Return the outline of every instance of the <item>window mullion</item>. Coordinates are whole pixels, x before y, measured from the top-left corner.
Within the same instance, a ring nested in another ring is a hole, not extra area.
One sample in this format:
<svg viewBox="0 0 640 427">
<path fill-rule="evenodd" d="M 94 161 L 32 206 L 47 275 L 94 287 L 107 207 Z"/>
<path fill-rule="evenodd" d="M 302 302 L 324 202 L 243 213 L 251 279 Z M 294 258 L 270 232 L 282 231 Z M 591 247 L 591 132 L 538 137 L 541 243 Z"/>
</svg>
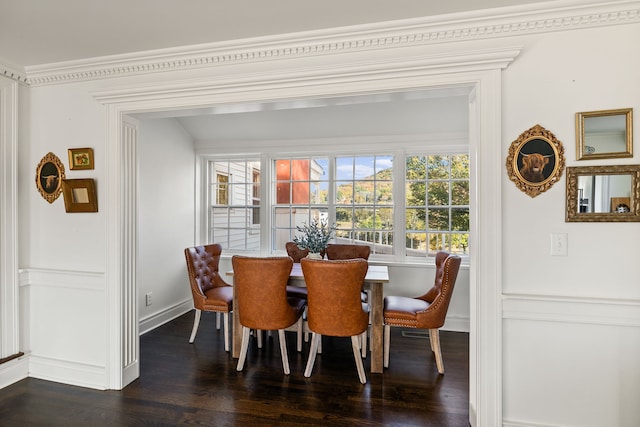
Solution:
<svg viewBox="0 0 640 427">
<path fill-rule="evenodd" d="M 392 178 L 393 176 L 394 211 L 393 253 L 395 259 L 404 259 L 406 254 L 406 189 L 405 179 L 406 175 L 406 152 L 403 150 L 398 150 L 395 154 Z"/>
</svg>

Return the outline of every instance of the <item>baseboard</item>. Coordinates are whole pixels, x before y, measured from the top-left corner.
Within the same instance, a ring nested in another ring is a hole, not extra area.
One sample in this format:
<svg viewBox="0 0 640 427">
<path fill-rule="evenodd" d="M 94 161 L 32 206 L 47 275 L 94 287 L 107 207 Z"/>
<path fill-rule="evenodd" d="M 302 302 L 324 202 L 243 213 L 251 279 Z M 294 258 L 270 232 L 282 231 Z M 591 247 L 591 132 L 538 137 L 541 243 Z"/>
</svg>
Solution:
<svg viewBox="0 0 640 427">
<path fill-rule="evenodd" d="M 441 330 L 445 331 L 464 332 L 470 332 L 470 321 L 469 317 L 450 316 L 450 315 L 446 317 L 445 324 Z"/>
<path fill-rule="evenodd" d="M 471 427 L 476 427 L 477 423 L 477 416 L 476 412 L 475 407 L 472 402 L 469 402 L 469 423 Z"/>
<path fill-rule="evenodd" d="M 174 319 L 193 309 L 193 301 L 189 299 L 160 311 L 144 318 L 139 320 L 139 334 L 142 335 Z"/>
<path fill-rule="evenodd" d="M 524 422 L 520 421 L 509 421 L 503 420 L 502 427 L 556 427 L 553 425 L 541 424 Z"/>
<path fill-rule="evenodd" d="M 107 375 L 105 366 L 87 364 L 34 355 L 29 356 L 29 376 L 35 378 L 93 389 L 105 390 L 107 382 Z"/>
<path fill-rule="evenodd" d="M 29 355 L 25 355 L 0 365 L 0 389 L 10 385 L 23 379 L 28 377 L 29 371 Z"/>
</svg>

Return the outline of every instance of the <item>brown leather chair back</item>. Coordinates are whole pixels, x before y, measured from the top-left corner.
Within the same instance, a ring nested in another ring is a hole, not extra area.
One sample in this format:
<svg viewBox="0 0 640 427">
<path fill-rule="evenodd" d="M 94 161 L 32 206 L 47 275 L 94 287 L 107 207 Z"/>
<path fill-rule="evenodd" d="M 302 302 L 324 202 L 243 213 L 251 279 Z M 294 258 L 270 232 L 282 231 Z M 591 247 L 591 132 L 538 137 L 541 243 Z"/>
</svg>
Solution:
<svg viewBox="0 0 640 427">
<path fill-rule="evenodd" d="M 363 310 L 361 299 L 361 287 L 368 268 L 368 262 L 363 259 L 339 260 L 328 261 L 322 260 L 313 260 L 305 258 L 300 261 L 308 291 L 308 325 L 311 330 L 322 335 L 345 337 L 357 335 L 365 331 L 368 326 L 369 317 L 367 312 Z"/>
<path fill-rule="evenodd" d="M 330 260 L 339 260 L 356 259 L 360 258 L 363 259 L 368 260 L 371 251 L 370 247 L 365 245 L 345 244 L 328 244 L 326 251 L 327 258 Z"/>
<path fill-rule="evenodd" d="M 295 242 L 290 241 L 286 243 L 286 248 L 288 256 L 292 258 L 294 263 L 299 263 L 301 259 L 307 256 L 309 252 L 307 249 L 300 249 Z"/>
<path fill-rule="evenodd" d="M 234 281 L 239 319 L 242 325 L 252 329 L 272 330 L 283 329 L 296 322 L 298 317 L 296 310 L 289 305 L 286 292 L 286 287 L 293 264 L 291 257 L 268 257 L 264 258 L 237 256 L 232 256 L 232 262 L 234 274 Z"/>
<path fill-rule="evenodd" d="M 417 298 L 427 301 L 430 305 L 425 311 L 417 314 L 417 328 L 433 329 L 439 328 L 444 325 L 445 320 L 461 262 L 461 258 L 456 255 L 451 255 L 445 252 L 439 252 L 436 256 L 436 273 L 434 285 L 427 293 Z"/>
<path fill-rule="evenodd" d="M 230 286 L 222 278 L 219 273 L 219 262 L 222 249 L 221 244 L 212 244 L 208 245 L 186 248 L 184 251 L 186 259 L 188 274 L 195 308 L 203 311 L 206 298 L 205 293 L 212 288 L 224 286 Z"/>
</svg>

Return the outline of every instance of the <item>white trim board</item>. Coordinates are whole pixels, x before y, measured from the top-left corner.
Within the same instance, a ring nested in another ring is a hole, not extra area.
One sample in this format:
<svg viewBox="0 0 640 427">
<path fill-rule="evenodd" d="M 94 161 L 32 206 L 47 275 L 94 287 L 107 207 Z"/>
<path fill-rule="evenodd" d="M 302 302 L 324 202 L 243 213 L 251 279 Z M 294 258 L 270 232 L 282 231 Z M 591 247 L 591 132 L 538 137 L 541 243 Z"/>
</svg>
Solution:
<svg viewBox="0 0 640 427">
<path fill-rule="evenodd" d="M 26 81 L 31 85 L 44 85 L 175 71 L 188 70 L 289 59 L 302 59 L 310 57 L 365 53 L 369 51 L 501 38 L 509 38 L 526 35 L 635 23 L 640 22 L 640 1 L 595 2 L 591 0 L 563 0 L 561 1 L 532 4 L 386 22 L 222 42 L 117 55 L 26 67 Z M 19 79 L 25 78 L 7 68 L 6 73 Z"/>
</svg>

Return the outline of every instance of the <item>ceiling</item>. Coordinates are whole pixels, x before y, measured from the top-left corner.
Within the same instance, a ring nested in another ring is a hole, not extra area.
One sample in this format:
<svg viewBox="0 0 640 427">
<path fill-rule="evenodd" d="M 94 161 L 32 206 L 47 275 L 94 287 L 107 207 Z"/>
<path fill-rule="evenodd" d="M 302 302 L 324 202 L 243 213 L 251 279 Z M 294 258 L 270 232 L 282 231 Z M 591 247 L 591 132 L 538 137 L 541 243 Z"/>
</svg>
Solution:
<svg viewBox="0 0 640 427">
<path fill-rule="evenodd" d="M 466 134 L 468 130 L 468 103 L 469 87 L 453 88 L 435 88 L 418 91 L 313 99 L 252 104 L 225 105 L 202 109 L 140 114 L 135 116 L 140 119 L 175 117 L 195 141 L 206 143 L 242 141 L 297 140 L 305 139 L 426 135 L 447 134 Z"/>
<path fill-rule="evenodd" d="M 127 53 L 288 33 L 469 11 L 542 2 L 534 0 L 466 0 L 444 1 L 406 0 L 325 0 L 321 1 L 301 0 L 108 0 L 0 0 L 0 64 L 22 67 Z"/>
<path fill-rule="evenodd" d="M 0 0 L 0 65 L 18 68 L 129 53 L 347 26 L 544 2 L 533 0 L 459 0 L 446 2 L 418 0 L 326 0 L 320 1 L 286 0 L 58 0 Z M 140 119 L 176 118 L 195 141 L 235 141 L 397 135 L 411 135 L 468 132 L 468 88 L 448 88 L 407 93 L 387 94 L 255 104 L 224 105 L 203 109 L 138 115 Z"/>
</svg>

